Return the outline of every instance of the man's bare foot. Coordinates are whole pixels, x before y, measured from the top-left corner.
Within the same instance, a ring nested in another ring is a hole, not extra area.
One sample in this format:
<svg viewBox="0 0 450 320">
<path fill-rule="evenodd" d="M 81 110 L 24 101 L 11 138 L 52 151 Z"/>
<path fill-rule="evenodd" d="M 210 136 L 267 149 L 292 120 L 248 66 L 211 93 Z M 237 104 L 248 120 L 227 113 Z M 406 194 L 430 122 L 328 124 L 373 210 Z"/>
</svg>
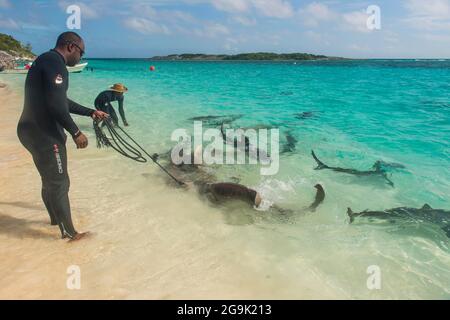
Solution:
<svg viewBox="0 0 450 320">
<path fill-rule="evenodd" d="M 90 233 L 89 232 L 85 232 L 83 233 L 78 233 L 72 238 L 68 241 L 69 243 L 78 241 L 90 236 Z"/>
</svg>

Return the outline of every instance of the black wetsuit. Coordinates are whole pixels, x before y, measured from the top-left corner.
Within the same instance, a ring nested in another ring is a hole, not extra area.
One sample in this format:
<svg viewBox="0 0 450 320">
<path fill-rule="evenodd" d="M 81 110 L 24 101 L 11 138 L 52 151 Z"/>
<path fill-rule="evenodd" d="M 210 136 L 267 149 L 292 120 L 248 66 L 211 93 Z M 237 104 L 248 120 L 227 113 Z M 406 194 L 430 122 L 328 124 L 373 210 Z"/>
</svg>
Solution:
<svg viewBox="0 0 450 320">
<path fill-rule="evenodd" d="M 49 214 L 53 225 L 59 225 L 63 237 L 74 237 L 76 233 L 71 217 L 70 203 L 68 196 L 70 182 L 67 170 L 66 136 L 63 129 L 68 131 L 73 137 L 79 130 L 69 113 L 87 116 L 92 116 L 95 110 L 84 107 L 68 99 L 67 94 L 69 83 L 68 73 L 63 56 L 56 51 L 52 50 L 40 56 L 36 59 L 28 73 L 25 85 L 25 97 L 24 108 L 17 129 L 18 136 L 21 142 L 31 154 L 42 179 L 42 198 Z"/>
<path fill-rule="evenodd" d="M 123 122 L 127 123 L 123 106 L 124 102 L 124 96 L 115 92 L 116 91 L 108 90 L 99 94 L 95 100 L 95 105 L 96 109 L 105 112 L 109 114 L 115 125 L 118 125 L 118 117 L 114 109 L 111 104 L 111 102 L 118 101 L 119 107 L 119 112 Z"/>
</svg>

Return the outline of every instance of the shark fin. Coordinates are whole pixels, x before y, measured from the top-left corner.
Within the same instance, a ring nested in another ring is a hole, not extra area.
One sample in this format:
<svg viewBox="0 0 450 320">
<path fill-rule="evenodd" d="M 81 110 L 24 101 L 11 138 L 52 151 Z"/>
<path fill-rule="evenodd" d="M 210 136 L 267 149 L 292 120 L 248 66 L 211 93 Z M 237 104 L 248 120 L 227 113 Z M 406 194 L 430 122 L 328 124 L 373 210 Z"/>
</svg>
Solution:
<svg viewBox="0 0 450 320">
<path fill-rule="evenodd" d="M 323 163 L 323 162 L 319 160 L 314 151 L 312 151 L 312 155 L 315 160 L 316 161 L 318 165 L 315 169 L 316 170 L 321 170 L 329 168 L 328 166 Z"/>
<path fill-rule="evenodd" d="M 347 213 L 350 219 L 350 224 L 354 222 L 354 217 L 355 215 L 351 208 L 348 208 Z"/>
<path fill-rule="evenodd" d="M 421 208 L 424 210 L 432 210 L 432 207 L 430 205 L 426 204 Z"/>
<path fill-rule="evenodd" d="M 449 239 L 450 237 L 450 226 L 447 226 L 441 229 L 446 233 L 446 235 Z"/>
<path fill-rule="evenodd" d="M 382 171 L 382 163 L 379 159 L 378 161 L 376 161 L 372 167 L 375 171 L 380 172 Z"/>
</svg>

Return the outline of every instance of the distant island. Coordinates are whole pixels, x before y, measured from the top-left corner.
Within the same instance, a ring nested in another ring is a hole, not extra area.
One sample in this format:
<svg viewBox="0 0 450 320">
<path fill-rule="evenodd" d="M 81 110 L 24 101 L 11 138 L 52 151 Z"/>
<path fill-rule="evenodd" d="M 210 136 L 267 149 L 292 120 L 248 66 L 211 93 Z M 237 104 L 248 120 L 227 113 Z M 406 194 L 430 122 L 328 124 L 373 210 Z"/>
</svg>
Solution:
<svg viewBox="0 0 450 320">
<path fill-rule="evenodd" d="M 317 55 L 305 53 L 294 53 L 282 54 L 272 53 L 261 52 L 257 53 L 245 53 L 233 55 L 228 55 L 222 54 L 218 55 L 202 54 L 175 54 L 164 56 L 155 56 L 149 59 L 153 61 L 296 61 L 319 60 L 342 60 L 345 58 L 334 57 L 330 57 L 322 55 Z"/>
<path fill-rule="evenodd" d="M 11 36 L 6 34 L 0 33 L 0 71 L 7 69 L 13 69 L 15 65 L 15 60 L 34 60 L 36 56 L 33 54 L 32 49 L 30 44 L 23 45 L 18 41 Z"/>
</svg>

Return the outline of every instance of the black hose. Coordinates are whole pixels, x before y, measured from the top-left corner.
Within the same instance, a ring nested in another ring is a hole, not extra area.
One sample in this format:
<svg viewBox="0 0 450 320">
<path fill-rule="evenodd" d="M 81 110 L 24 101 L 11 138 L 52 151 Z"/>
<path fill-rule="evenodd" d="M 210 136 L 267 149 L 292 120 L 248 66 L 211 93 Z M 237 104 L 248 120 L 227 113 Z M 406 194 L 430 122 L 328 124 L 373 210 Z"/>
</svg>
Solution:
<svg viewBox="0 0 450 320">
<path fill-rule="evenodd" d="M 111 137 L 112 138 L 107 137 L 100 126 L 101 122 L 94 120 L 94 130 L 96 135 L 98 148 L 107 147 L 111 147 L 116 151 L 123 156 L 138 162 L 143 163 L 149 162 L 138 149 L 139 149 L 146 155 L 169 176 L 180 185 L 185 185 L 185 183 L 179 180 L 171 174 L 152 156 L 144 149 L 126 132 L 119 126 L 115 127 L 110 118 L 103 120 L 103 121 Z M 126 140 L 116 129 L 117 128 L 130 140 L 134 143 L 135 147 Z"/>
</svg>

